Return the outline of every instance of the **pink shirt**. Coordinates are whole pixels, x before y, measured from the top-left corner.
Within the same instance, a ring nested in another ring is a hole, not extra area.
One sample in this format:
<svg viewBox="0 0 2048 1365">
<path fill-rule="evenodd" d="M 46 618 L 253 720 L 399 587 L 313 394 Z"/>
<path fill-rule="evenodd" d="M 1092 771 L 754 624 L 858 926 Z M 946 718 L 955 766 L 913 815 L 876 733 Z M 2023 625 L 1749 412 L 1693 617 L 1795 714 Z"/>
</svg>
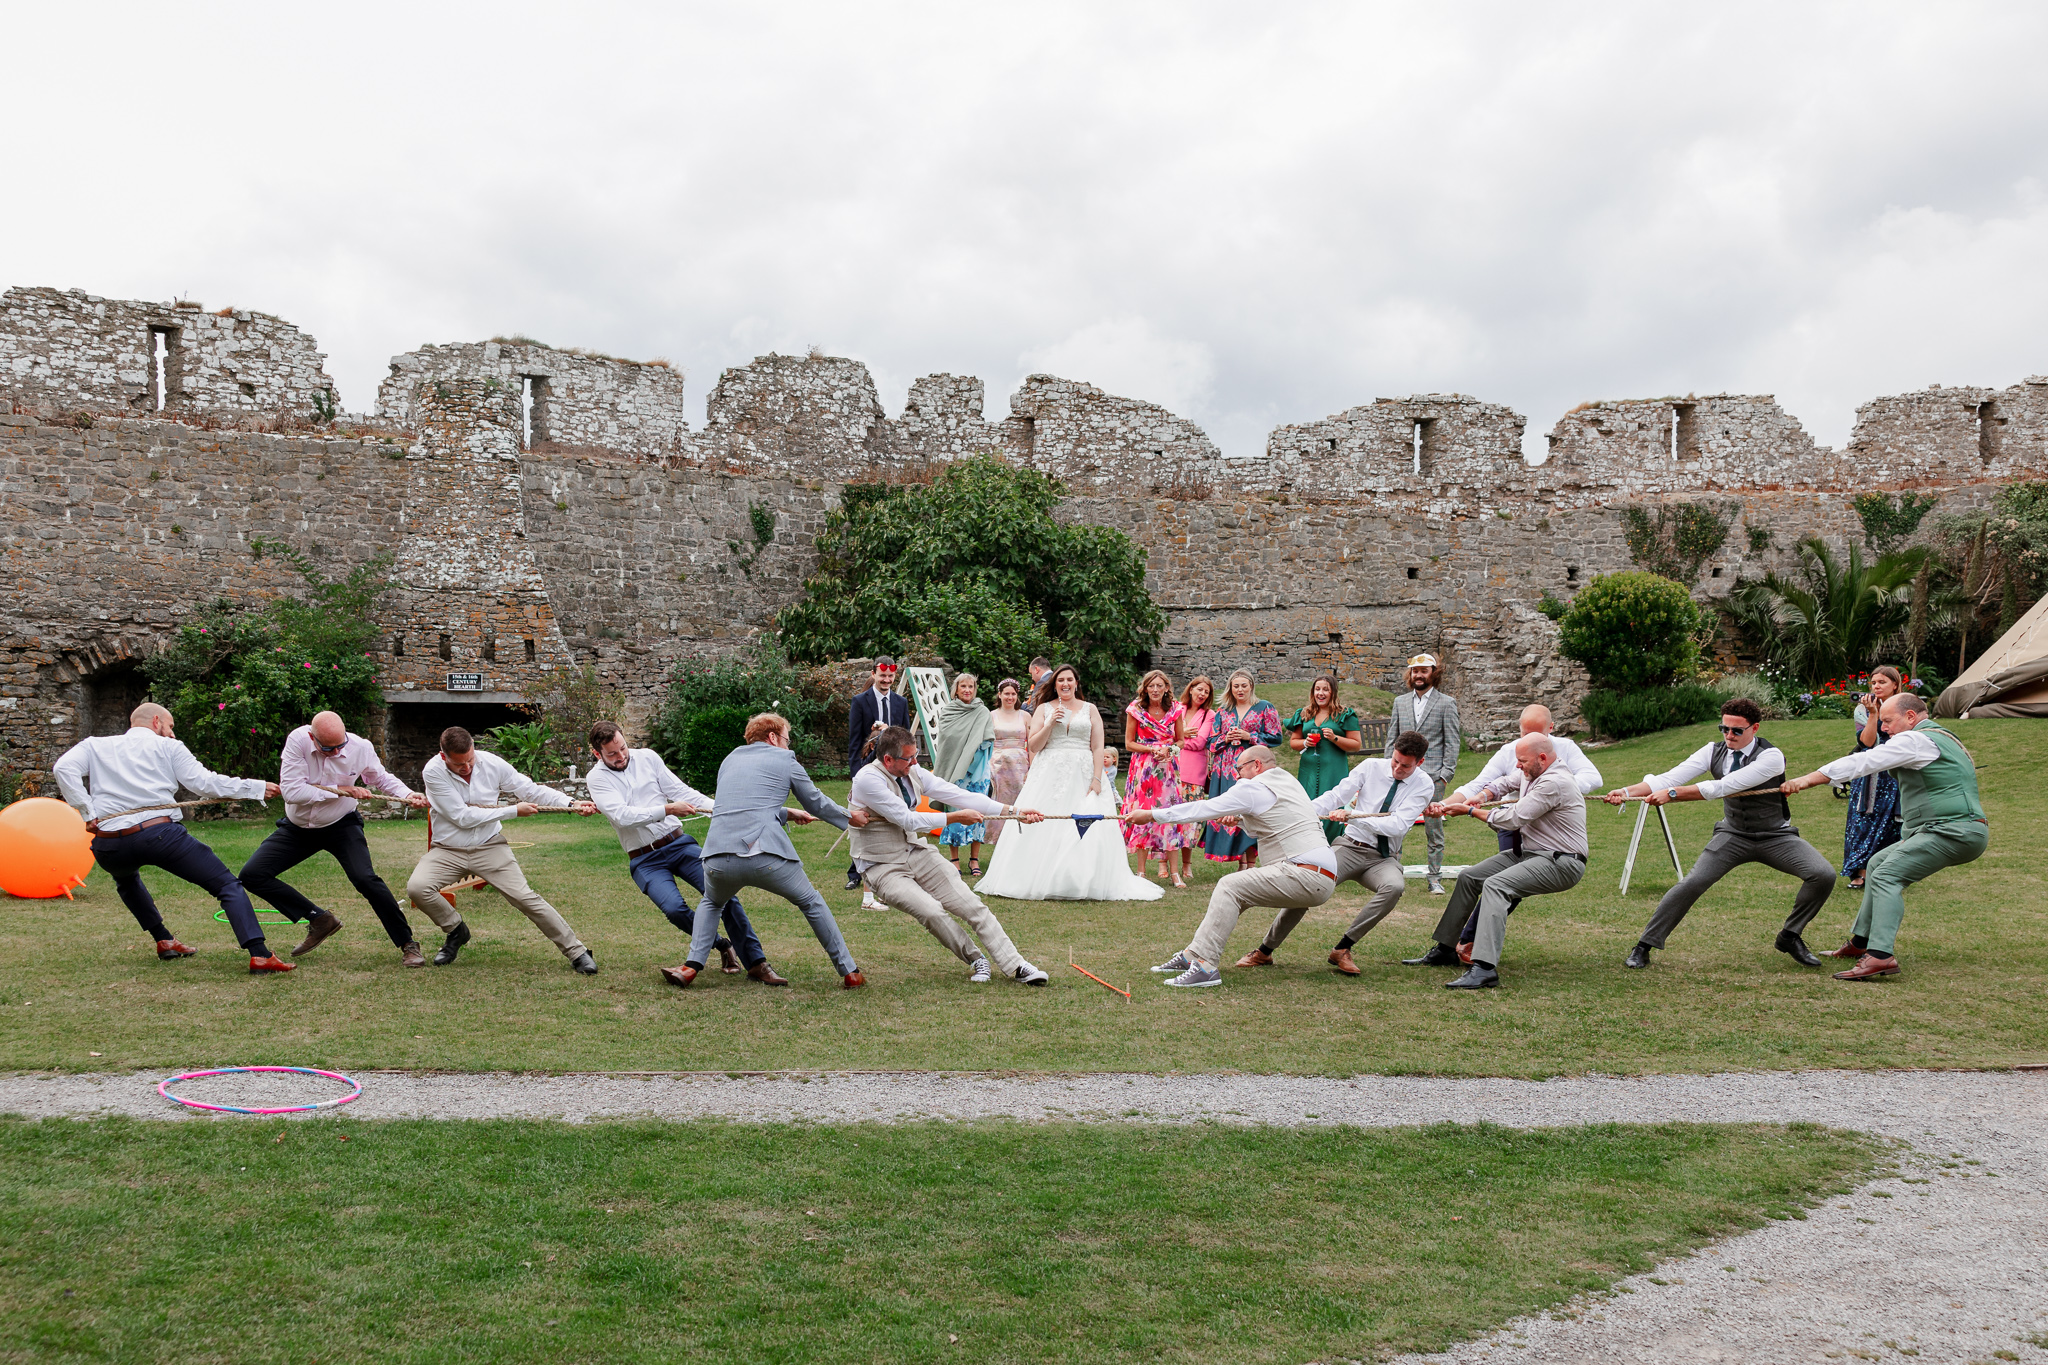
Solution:
<svg viewBox="0 0 2048 1365">
<path fill-rule="evenodd" d="M 280 785 L 288 820 L 305 829 L 325 828 L 357 810 L 357 800 L 321 790 L 320 786 L 365 786 L 399 798 L 412 795 L 411 789 L 383 768 L 370 741 L 351 733 L 340 750 L 331 755 L 320 752 L 313 739 L 310 724 L 293 730 L 285 742 L 280 761 Z"/>
</svg>

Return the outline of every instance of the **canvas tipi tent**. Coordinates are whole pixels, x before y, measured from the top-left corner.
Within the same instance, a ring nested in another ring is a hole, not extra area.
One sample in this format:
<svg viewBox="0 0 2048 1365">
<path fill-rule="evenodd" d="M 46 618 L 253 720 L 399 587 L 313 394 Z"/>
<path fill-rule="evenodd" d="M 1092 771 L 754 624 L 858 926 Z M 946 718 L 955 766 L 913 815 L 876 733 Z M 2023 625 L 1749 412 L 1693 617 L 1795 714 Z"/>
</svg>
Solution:
<svg viewBox="0 0 2048 1365">
<path fill-rule="evenodd" d="M 1943 717 L 1980 718 L 2011 717 L 2048 718 L 2048 595 L 2044 597 L 1935 700 L 1934 714 Z"/>
</svg>

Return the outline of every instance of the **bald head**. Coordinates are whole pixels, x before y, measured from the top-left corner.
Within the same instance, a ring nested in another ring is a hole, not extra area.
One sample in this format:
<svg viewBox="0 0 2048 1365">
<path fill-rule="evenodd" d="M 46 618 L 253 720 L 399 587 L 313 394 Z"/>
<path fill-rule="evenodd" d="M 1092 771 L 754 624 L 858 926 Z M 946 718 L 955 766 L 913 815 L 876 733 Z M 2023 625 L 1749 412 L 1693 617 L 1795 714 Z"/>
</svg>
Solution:
<svg viewBox="0 0 2048 1365">
<path fill-rule="evenodd" d="M 322 711 L 314 716 L 309 727 L 316 743 L 329 748 L 340 746 L 347 741 L 347 731 L 343 720 L 333 711 Z"/>
<path fill-rule="evenodd" d="M 1881 727 L 1887 735 L 1899 734 L 1914 729 L 1928 714 L 1927 702 L 1913 693 L 1901 692 L 1886 699 L 1881 703 L 1879 711 Z"/>
<path fill-rule="evenodd" d="M 1246 764 L 1255 762 L 1259 765 L 1257 771 L 1262 771 L 1275 765 L 1274 755 L 1270 749 L 1262 745 L 1252 745 L 1243 750 L 1239 760 L 1240 768 Z"/>
<path fill-rule="evenodd" d="M 1533 781 L 1544 773 L 1556 760 L 1556 748 L 1550 736 L 1542 734 L 1526 734 L 1515 743 L 1517 766 L 1529 781 Z"/>
<path fill-rule="evenodd" d="M 1547 707 L 1540 704 L 1532 704 L 1525 707 L 1520 714 L 1520 730 L 1523 735 L 1547 735 L 1551 732 L 1553 724 L 1552 716 Z"/>
<path fill-rule="evenodd" d="M 146 702 L 134 708 L 129 718 L 131 727 L 147 728 L 160 735 L 168 737 L 172 735 L 173 717 L 165 707 L 155 703 Z"/>
</svg>

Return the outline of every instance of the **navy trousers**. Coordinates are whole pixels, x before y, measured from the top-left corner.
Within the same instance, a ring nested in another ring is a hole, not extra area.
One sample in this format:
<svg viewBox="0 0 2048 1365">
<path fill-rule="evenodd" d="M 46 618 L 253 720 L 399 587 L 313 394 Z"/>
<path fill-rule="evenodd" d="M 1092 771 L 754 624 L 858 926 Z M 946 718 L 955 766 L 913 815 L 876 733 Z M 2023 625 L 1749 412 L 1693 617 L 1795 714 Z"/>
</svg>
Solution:
<svg viewBox="0 0 2048 1365">
<path fill-rule="evenodd" d="M 332 853 L 353 887 L 373 909 L 394 945 L 402 949 L 414 941 L 410 926 L 388 885 L 374 870 L 360 814 L 353 811 L 331 824 L 314 830 L 300 827 L 281 817 L 275 829 L 242 868 L 238 877 L 246 891 L 264 900 L 295 922 L 305 921 L 323 908 L 281 879 L 280 875 L 320 852 Z"/>
<path fill-rule="evenodd" d="M 207 891 L 220 901 L 239 945 L 247 947 L 266 938 L 241 883 L 210 848 L 192 836 L 182 822 L 172 821 L 120 837 L 96 836 L 92 842 L 93 857 L 112 875 L 118 895 L 140 925 L 157 941 L 171 937 L 149 892 L 140 877 L 141 868 L 156 867 Z"/>
<path fill-rule="evenodd" d="M 679 878 L 702 896 L 706 887 L 701 858 L 701 846 L 686 832 L 666 846 L 632 858 L 628 864 L 634 883 L 658 906 L 673 925 L 686 934 L 694 933 L 694 914 L 677 884 Z M 765 951 L 736 897 L 724 903 L 720 917 L 728 938 L 733 942 L 743 963 L 750 968 L 766 961 Z"/>
</svg>

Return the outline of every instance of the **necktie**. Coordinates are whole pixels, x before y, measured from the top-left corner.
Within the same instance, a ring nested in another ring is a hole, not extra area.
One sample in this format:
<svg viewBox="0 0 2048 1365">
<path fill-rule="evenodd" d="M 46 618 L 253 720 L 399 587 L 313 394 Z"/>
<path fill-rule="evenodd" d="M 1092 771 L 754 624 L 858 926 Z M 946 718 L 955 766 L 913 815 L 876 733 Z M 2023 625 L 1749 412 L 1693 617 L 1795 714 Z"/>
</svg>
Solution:
<svg viewBox="0 0 2048 1365">
<path fill-rule="evenodd" d="M 1389 811 L 1399 785 L 1390 777 L 1388 789 L 1379 813 L 1385 814 Z M 1384 834 L 1376 836 L 1378 856 L 1382 859 L 1391 857 L 1389 841 Z"/>
</svg>

